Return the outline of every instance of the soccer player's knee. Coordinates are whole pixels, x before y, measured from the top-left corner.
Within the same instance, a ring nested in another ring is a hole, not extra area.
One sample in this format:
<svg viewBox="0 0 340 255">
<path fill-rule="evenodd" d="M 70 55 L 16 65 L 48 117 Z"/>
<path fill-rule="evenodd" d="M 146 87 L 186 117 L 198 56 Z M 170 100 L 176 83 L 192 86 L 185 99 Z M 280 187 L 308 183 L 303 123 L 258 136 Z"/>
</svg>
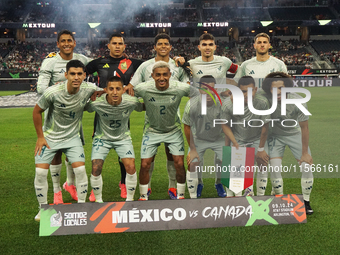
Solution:
<svg viewBox="0 0 340 255">
<path fill-rule="evenodd" d="M 46 181 L 47 180 L 48 170 L 49 169 L 38 168 L 37 166 L 36 170 L 35 181 L 37 183 L 42 183 Z"/>
<path fill-rule="evenodd" d="M 271 178 L 282 178 L 281 176 L 282 160 L 283 159 L 277 158 L 273 158 L 275 159 L 270 159 L 270 163 L 271 169 L 270 167 Z"/>
<path fill-rule="evenodd" d="M 177 156 L 179 157 L 175 157 L 174 160 L 174 164 L 176 169 L 183 167 L 184 167 L 184 157 Z"/>
<path fill-rule="evenodd" d="M 99 159 L 96 159 L 92 160 L 92 175 L 97 176 L 99 176 L 100 175 L 102 171 L 103 163 L 104 161 Z"/>
<path fill-rule="evenodd" d="M 200 165 L 200 162 L 197 161 L 195 162 L 191 162 L 188 167 L 188 170 L 191 172 L 198 172 L 197 168 L 198 170 Z"/>
<path fill-rule="evenodd" d="M 85 166 L 78 166 L 80 167 L 73 168 L 76 178 L 78 182 L 82 182 L 87 181 L 87 176 Z"/>
<path fill-rule="evenodd" d="M 146 160 L 142 160 L 141 165 L 141 170 L 145 170 L 148 171 L 149 170 L 151 166 L 151 162 L 150 162 Z"/>
<path fill-rule="evenodd" d="M 132 174 L 133 174 L 137 171 L 135 171 L 135 167 L 134 163 L 130 162 L 132 163 L 124 164 L 124 165 L 127 173 Z"/>
<path fill-rule="evenodd" d="M 302 178 L 313 178 L 313 174 L 312 172 L 311 165 L 307 164 L 306 162 L 302 162 L 301 164 Z"/>
<path fill-rule="evenodd" d="M 102 169 L 103 168 L 98 166 L 98 165 L 92 165 L 92 175 L 97 176 L 99 176 L 101 173 Z"/>
</svg>

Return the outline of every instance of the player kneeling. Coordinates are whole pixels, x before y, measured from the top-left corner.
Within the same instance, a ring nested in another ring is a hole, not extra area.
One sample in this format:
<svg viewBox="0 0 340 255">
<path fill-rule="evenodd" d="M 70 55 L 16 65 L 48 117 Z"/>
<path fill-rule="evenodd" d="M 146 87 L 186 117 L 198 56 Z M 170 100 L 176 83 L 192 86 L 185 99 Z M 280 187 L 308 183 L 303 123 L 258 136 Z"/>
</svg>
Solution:
<svg viewBox="0 0 340 255">
<path fill-rule="evenodd" d="M 129 129 L 128 124 L 129 117 L 133 110 L 141 112 L 145 106 L 137 100 L 138 99 L 127 94 L 123 94 L 123 83 L 120 77 L 115 76 L 108 79 L 107 86 L 104 90 L 106 92 L 95 101 L 91 101 L 86 105 L 85 110 L 91 112 L 95 111 L 98 117 L 95 126 L 95 132 L 93 142 L 91 159 L 92 161 L 92 172 L 90 180 L 92 188 L 93 189 L 90 196 L 90 201 L 103 202 L 102 197 L 102 188 L 103 184 L 101 174 L 104 162 L 111 148 L 114 149 L 117 153 L 125 167 L 127 172 L 126 179 L 127 196 L 126 201 L 133 201 L 134 194 L 136 189 L 137 181 L 137 176 L 135 168 L 135 156 Z"/>
</svg>

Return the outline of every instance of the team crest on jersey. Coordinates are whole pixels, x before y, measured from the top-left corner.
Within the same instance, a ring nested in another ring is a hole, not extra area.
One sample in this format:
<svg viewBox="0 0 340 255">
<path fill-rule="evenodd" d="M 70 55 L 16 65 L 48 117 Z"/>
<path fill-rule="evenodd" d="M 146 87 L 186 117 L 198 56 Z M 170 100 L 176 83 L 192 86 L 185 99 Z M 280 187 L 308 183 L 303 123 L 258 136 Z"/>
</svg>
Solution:
<svg viewBox="0 0 340 255">
<path fill-rule="evenodd" d="M 52 52 L 50 53 L 45 57 L 47 58 L 51 58 L 56 56 L 58 54 L 56 52 Z"/>
<path fill-rule="evenodd" d="M 219 69 L 217 70 L 221 72 L 222 66 L 220 66 L 216 69 Z"/>
<path fill-rule="evenodd" d="M 125 62 L 121 62 L 120 65 L 120 69 L 125 70 L 127 69 L 127 63 Z"/>
<path fill-rule="evenodd" d="M 122 112 L 122 116 L 125 117 L 127 117 L 129 112 L 129 110 L 126 110 Z"/>
<path fill-rule="evenodd" d="M 175 94 L 174 96 L 170 98 L 170 102 L 174 102 L 175 101 L 177 96 Z"/>
</svg>

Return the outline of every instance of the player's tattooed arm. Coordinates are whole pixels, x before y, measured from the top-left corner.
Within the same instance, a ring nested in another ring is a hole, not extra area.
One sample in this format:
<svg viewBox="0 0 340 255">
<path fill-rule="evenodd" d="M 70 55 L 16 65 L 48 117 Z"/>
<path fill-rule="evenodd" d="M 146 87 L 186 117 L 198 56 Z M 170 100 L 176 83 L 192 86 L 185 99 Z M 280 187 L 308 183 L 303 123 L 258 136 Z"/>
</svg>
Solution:
<svg viewBox="0 0 340 255">
<path fill-rule="evenodd" d="M 186 62 L 184 57 L 179 56 L 175 56 L 174 58 L 173 56 L 173 60 L 175 61 L 177 67 L 181 66 Z"/>
<path fill-rule="evenodd" d="M 35 151 L 35 155 L 34 153 L 35 157 L 38 153 L 39 156 L 43 150 L 44 146 L 46 146 L 49 150 L 50 148 L 46 140 L 45 140 L 42 128 L 42 112 L 44 112 L 45 111 L 36 104 L 33 111 L 33 120 L 37 135 L 38 138 L 36 144 Z"/>
<path fill-rule="evenodd" d="M 92 161 L 92 175 L 97 176 L 99 176 L 101 174 L 104 161 L 104 160 L 99 159 L 95 159 L 93 160 Z"/>
</svg>

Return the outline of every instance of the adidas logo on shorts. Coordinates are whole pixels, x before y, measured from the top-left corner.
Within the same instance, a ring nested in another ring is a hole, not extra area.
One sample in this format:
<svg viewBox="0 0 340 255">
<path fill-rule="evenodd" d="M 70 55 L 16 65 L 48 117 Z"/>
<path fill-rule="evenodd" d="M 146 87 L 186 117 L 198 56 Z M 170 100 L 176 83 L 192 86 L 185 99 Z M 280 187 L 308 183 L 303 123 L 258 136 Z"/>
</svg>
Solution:
<svg viewBox="0 0 340 255">
<path fill-rule="evenodd" d="M 130 150 L 125 154 L 128 155 L 132 155 L 132 152 Z"/>
</svg>

